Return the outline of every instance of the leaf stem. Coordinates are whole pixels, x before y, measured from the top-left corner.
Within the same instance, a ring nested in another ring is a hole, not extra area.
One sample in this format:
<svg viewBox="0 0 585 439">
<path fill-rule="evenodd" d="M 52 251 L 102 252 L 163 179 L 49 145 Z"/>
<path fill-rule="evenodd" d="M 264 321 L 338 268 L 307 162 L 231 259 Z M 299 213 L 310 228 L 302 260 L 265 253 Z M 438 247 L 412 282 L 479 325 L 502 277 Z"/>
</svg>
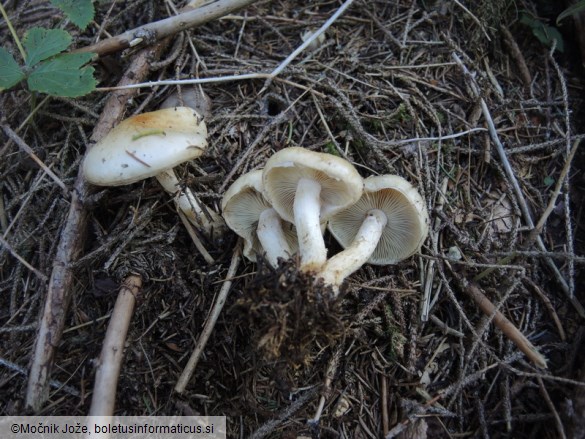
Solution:
<svg viewBox="0 0 585 439">
<path fill-rule="evenodd" d="M 1 2 L 0 5 L 0 12 L 5 20 L 14 40 L 23 59 L 23 61 L 26 61 L 26 53 L 18 36 Z"/>
</svg>

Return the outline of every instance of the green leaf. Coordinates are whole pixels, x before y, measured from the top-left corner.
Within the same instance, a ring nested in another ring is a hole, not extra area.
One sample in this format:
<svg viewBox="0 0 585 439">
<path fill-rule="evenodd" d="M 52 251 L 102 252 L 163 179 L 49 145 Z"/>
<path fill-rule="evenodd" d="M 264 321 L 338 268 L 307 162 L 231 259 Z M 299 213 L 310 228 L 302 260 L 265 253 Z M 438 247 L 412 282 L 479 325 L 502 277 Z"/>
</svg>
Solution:
<svg viewBox="0 0 585 439">
<path fill-rule="evenodd" d="M 544 44 L 548 47 L 552 47 L 553 41 L 556 40 L 557 42 L 556 48 L 560 53 L 564 52 L 564 42 L 562 36 L 558 30 L 554 27 L 543 25 L 540 27 L 532 29 L 533 34 Z"/>
<path fill-rule="evenodd" d="M 28 67 L 32 67 L 44 60 L 59 53 L 68 48 L 71 43 L 72 38 L 66 31 L 57 29 L 47 29 L 36 27 L 26 32 L 23 40 L 23 44 L 27 53 L 26 64 Z"/>
<path fill-rule="evenodd" d="M 94 68 L 89 66 L 81 67 L 93 57 L 94 53 L 80 53 L 78 54 L 65 54 L 59 55 L 38 65 L 31 73 L 28 78 L 29 89 L 57 96 L 72 97 L 76 97 L 84 95 L 95 89 L 96 81 L 93 76 Z"/>
<path fill-rule="evenodd" d="M 562 36 L 558 29 L 552 26 L 550 26 L 531 16 L 526 13 L 522 13 L 520 20 L 521 23 L 526 25 L 531 28 L 533 35 L 542 43 L 548 47 L 552 47 L 553 41 L 557 41 L 556 49 L 560 52 L 564 52 L 564 41 Z"/>
<path fill-rule="evenodd" d="M 24 74 L 18 64 L 9 52 L 5 48 L 0 47 L 0 91 L 11 87 L 16 84 L 24 78 Z"/>
<path fill-rule="evenodd" d="M 544 181 L 543 181 L 546 186 L 550 186 L 554 184 L 555 182 L 554 178 L 550 177 L 552 176 L 548 176 L 544 178 Z"/>
<path fill-rule="evenodd" d="M 94 8 L 92 0 L 50 0 L 52 4 L 60 9 L 65 13 L 69 20 L 81 29 L 84 30 L 94 17 Z"/>
<path fill-rule="evenodd" d="M 582 0 L 572 5 L 563 11 L 557 18 L 556 22 L 557 26 L 561 24 L 559 23 L 566 18 L 572 15 L 582 11 L 585 10 L 585 0 Z"/>
</svg>

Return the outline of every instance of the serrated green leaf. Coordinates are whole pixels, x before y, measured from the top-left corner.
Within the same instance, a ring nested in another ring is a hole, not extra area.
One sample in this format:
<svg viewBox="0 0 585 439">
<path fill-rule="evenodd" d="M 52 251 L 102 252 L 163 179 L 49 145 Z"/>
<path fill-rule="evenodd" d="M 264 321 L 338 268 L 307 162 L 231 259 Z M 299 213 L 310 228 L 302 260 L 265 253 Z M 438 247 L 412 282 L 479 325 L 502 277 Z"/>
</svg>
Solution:
<svg viewBox="0 0 585 439">
<path fill-rule="evenodd" d="M 11 87 L 21 81 L 25 76 L 20 67 L 11 54 L 4 48 L 0 47 L 0 91 Z"/>
<path fill-rule="evenodd" d="M 81 29 L 84 30 L 94 17 L 94 8 L 92 0 L 50 0 L 52 4 L 60 9 L 65 13 L 69 20 Z"/>
<path fill-rule="evenodd" d="M 57 96 L 72 97 L 76 97 L 84 95 L 95 89 L 96 81 L 93 76 L 94 68 L 89 66 L 81 67 L 93 57 L 94 53 L 80 53 L 78 54 L 65 54 L 59 55 L 38 65 L 30 74 L 28 78 L 29 89 Z"/>
<path fill-rule="evenodd" d="M 557 26 L 559 25 L 561 21 L 570 16 L 577 13 L 585 10 L 585 0 L 582 0 L 572 5 L 563 11 L 557 18 L 556 22 Z"/>
<path fill-rule="evenodd" d="M 24 48 L 27 54 L 26 65 L 32 67 L 44 60 L 59 53 L 68 48 L 71 43 L 72 38 L 66 31 L 58 29 L 48 29 L 36 27 L 26 32 L 23 41 Z"/>
</svg>

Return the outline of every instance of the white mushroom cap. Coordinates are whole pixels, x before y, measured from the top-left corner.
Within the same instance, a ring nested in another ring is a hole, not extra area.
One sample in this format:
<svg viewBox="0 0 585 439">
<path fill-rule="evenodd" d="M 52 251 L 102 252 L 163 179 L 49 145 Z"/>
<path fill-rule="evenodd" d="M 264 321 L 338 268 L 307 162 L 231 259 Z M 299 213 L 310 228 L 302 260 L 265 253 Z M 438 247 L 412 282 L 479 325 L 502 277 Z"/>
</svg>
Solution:
<svg viewBox="0 0 585 439">
<path fill-rule="evenodd" d="M 282 220 L 262 194 L 262 170 L 255 170 L 241 176 L 228 188 L 222 199 L 222 209 L 224 220 L 233 231 L 244 239 L 244 255 L 255 263 L 257 254 L 261 254 L 265 252 L 269 263 L 275 266 L 279 257 L 288 258 L 297 250 L 297 236 L 293 225 Z"/>
<path fill-rule="evenodd" d="M 363 180 L 353 165 L 341 158 L 330 154 L 316 152 L 300 147 L 288 147 L 274 154 L 266 163 L 263 176 L 264 194 L 282 218 L 290 222 L 294 222 L 293 204 L 297 187 L 299 180 L 303 178 L 315 180 L 321 185 L 320 199 L 321 203 L 320 216 L 324 220 L 355 202 L 361 196 L 363 187 Z"/>
<path fill-rule="evenodd" d="M 301 270 L 306 271 L 319 270 L 326 261 L 327 253 L 320 226 L 332 215 L 357 201 L 363 191 L 363 180 L 353 165 L 341 158 L 328 154 L 315 152 L 299 147 L 290 147 L 282 150 L 273 155 L 267 162 L 264 169 L 263 180 L 264 195 L 282 218 L 295 224 L 298 236 L 299 251 L 301 259 Z"/>
<path fill-rule="evenodd" d="M 92 184 L 104 186 L 113 186 L 129 184 L 158 174 L 163 171 L 200 156 L 207 146 L 207 131 L 205 123 L 195 110 L 185 107 L 176 107 L 135 115 L 123 121 L 113 129 L 87 153 L 83 166 L 83 170 L 86 180 Z"/>
<path fill-rule="evenodd" d="M 115 127 L 88 152 L 83 164 L 83 170 L 86 180 L 94 185 L 111 186 L 130 184 L 154 176 L 168 193 L 179 195 L 175 198 L 176 207 L 183 212 L 191 224 L 203 230 L 213 237 L 220 237 L 225 227 L 223 220 L 218 214 L 202 205 L 188 187 L 181 191 L 178 180 L 173 170 L 175 166 L 198 157 L 203 153 L 207 146 L 207 129 L 202 117 L 192 108 L 184 107 L 174 107 L 132 116 Z"/>
<path fill-rule="evenodd" d="M 351 245 L 368 214 L 375 209 L 384 212 L 387 220 L 378 243 L 375 249 L 367 261 L 371 264 L 380 265 L 393 264 L 409 257 L 419 251 L 428 233 L 429 217 L 422 198 L 415 188 L 402 177 L 392 175 L 370 176 L 364 180 L 364 192 L 362 196 L 354 205 L 330 218 L 328 228 L 337 241 L 345 248 Z"/>
</svg>

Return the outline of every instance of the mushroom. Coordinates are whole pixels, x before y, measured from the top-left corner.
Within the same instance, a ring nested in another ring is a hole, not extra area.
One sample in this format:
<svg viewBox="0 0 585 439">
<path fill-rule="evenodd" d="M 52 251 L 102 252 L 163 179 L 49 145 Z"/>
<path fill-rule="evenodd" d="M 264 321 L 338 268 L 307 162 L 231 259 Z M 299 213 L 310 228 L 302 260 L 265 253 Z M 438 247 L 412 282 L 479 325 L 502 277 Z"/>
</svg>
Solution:
<svg viewBox="0 0 585 439">
<path fill-rule="evenodd" d="M 332 285 L 336 291 L 345 278 L 358 269 L 366 262 L 376 265 L 395 264 L 419 251 L 428 233 L 428 215 L 422 198 L 415 188 L 403 178 L 395 175 L 369 176 L 364 181 L 364 192 L 360 199 L 350 207 L 329 219 L 328 230 L 345 249 L 329 259 L 318 275 L 327 284 Z"/>
<path fill-rule="evenodd" d="M 302 271 L 318 271 L 326 261 L 327 253 L 320 225 L 333 215 L 357 201 L 361 195 L 363 187 L 363 180 L 354 167 L 345 160 L 330 154 L 315 152 L 299 147 L 290 147 L 275 153 L 266 163 L 263 175 L 263 187 L 264 195 L 279 215 L 286 221 L 293 222 L 296 226 Z"/>
<path fill-rule="evenodd" d="M 205 123 L 195 110 L 185 107 L 174 107 L 133 116 L 123 121 L 113 129 L 88 152 L 83 164 L 84 176 L 89 183 L 100 186 L 117 186 L 133 183 L 154 176 L 168 193 L 173 194 L 180 190 L 180 184 L 172 168 L 180 164 L 199 157 L 207 146 L 207 131 Z M 193 225 L 200 227 L 209 235 L 220 236 L 225 226 L 223 220 L 217 213 L 199 203 L 189 189 L 185 187 L 175 199 L 175 203 Z"/>
<path fill-rule="evenodd" d="M 262 194 L 262 170 L 255 170 L 242 175 L 228 188 L 222 199 L 222 212 L 226 223 L 233 231 L 244 239 L 244 248 L 243 253 L 249 260 L 256 262 L 256 254 L 265 252 L 267 261 L 273 266 L 278 265 L 278 258 L 289 258 L 296 248 L 297 235 L 292 224 L 284 222 Z"/>
</svg>

